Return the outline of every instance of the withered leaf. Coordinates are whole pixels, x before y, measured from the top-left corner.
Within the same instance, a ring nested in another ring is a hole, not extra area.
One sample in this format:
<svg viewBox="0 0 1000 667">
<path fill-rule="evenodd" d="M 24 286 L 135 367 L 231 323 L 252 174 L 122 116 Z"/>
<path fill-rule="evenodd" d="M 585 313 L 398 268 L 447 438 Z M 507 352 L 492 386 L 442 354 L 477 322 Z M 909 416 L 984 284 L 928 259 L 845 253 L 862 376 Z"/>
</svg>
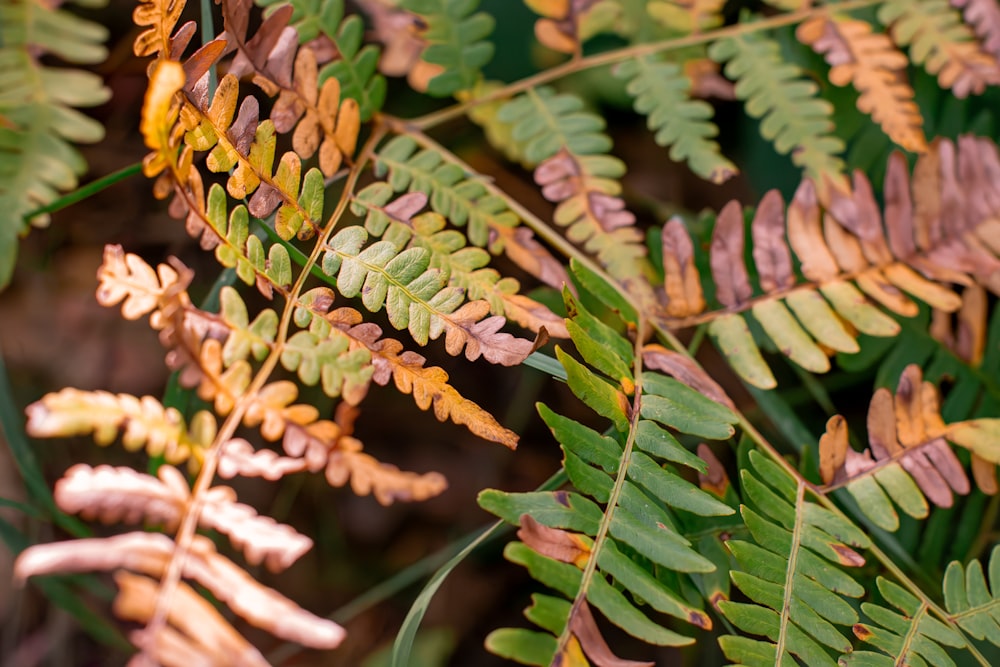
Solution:
<svg viewBox="0 0 1000 667">
<path fill-rule="evenodd" d="M 766 293 L 789 288 L 795 283 L 790 253 L 785 241 L 784 203 L 778 190 L 770 190 L 762 198 L 755 213 L 751 226 L 753 245 L 752 253 L 759 276 L 761 288 Z"/>
<path fill-rule="evenodd" d="M 716 299 L 728 308 L 735 308 L 740 306 L 750 298 L 752 291 L 744 259 L 744 222 L 742 208 L 738 202 L 730 201 L 718 214 L 712 236 L 710 260 L 712 272 L 716 287 Z"/>
<path fill-rule="evenodd" d="M 675 352 L 657 344 L 646 344 L 642 350 L 643 363 L 648 367 L 664 372 L 696 390 L 715 401 L 731 409 L 736 410 L 735 404 L 722 388 L 697 362 L 682 354 Z"/>
<path fill-rule="evenodd" d="M 562 530 L 548 527 L 539 523 L 529 514 L 522 514 L 519 519 L 520 527 L 517 534 L 518 538 L 537 553 L 564 563 L 570 563 L 581 569 L 585 567 L 591 555 L 591 546 L 578 535 Z"/>
<path fill-rule="evenodd" d="M 684 222 L 678 217 L 673 217 L 665 225 L 662 231 L 662 250 L 664 273 L 664 287 L 667 298 L 666 313 L 672 317 L 681 318 L 701 312 L 706 306 L 701 286 L 699 273 L 695 265 L 693 244 Z"/>
<path fill-rule="evenodd" d="M 574 607 L 569 622 L 569 628 L 580 644 L 585 653 L 595 667 L 655 667 L 655 663 L 628 660 L 617 657 L 611 650 L 598 627 L 586 600 L 581 598 Z"/>
</svg>

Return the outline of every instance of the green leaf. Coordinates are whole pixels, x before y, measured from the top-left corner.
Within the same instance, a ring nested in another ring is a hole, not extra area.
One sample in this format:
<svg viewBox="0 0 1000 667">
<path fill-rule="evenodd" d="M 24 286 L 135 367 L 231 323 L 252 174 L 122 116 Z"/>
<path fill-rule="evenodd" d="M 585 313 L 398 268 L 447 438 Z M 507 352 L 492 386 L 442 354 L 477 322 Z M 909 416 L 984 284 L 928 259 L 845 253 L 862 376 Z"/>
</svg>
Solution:
<svg viewBox="0 0 1000 667">
<path fill-rule="evenodd" d="M 762 389 L 772 389 L 777 386 L 777 382 L 761 354 L 746 323 L 740 315 L 728 314 L 715 318 L 709 325 L 708 330 L 720 350 L 734 370 L 749 384 Z"/>
</svg>

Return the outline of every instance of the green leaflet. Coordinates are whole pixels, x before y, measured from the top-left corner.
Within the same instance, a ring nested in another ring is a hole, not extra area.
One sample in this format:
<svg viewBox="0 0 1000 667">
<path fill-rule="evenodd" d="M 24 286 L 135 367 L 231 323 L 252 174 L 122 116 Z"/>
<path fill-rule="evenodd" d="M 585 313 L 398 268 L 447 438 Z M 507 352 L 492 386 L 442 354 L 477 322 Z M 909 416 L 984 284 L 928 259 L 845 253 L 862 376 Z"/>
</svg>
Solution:
<svg viewBox="0 0 1000 667">
<path fill-rule="evenodd" d="M 16 261 L 18 236 L 27 232 L 29 223 L 45 226 L 48 215 L 39 215 L 30 221 L 23 219 L 27 214 L 53 201 L 59 193 L 76 188 L 78 178 L 86 169 L 86 162 L 70 143 L 95 143 L 104 137 L 102 125 L 74 109 L 102 104 L 111 96 L 99 76 L 88 72 L 44 66 L 39 58 L 48 53 L 71 64 L 96 64 L 104 60 L 107 52 L 103 45 L 108 33 L 103 26 L 77 17 L 63 9 L 33 0 L 22 2 L 3 0 L 0 4 L 0 106 L 0 219 L 0 290 L 9 282 Z"/>
<path fill-rule="evenodd" d="M 483 247 L 489 244 L 489 230 L 499 227 L 515 227 L 520 220 L 508 207 L 502 198 L 489 193 L 482 181 L 446 159 L 443 155 L 431 149 L 420 149 L 412 137 L 398 136 L 389 141 L 378 153 L 375 164 L 375 174 L 380 177 L 389 174 L 388 182 L 396 192 L 419 191 L 427 195 L 432 209 L 457 226 L 467 226 L 468 239 L 474 244 Z"/>
<path fill-rule="evenodd" d="M 425 62 L 443 67 L 444 71 L 432 78 L 428 84 L 427 93 L 432 96 L 443 97 L 471 88 L 481 79 L 481 68 L 491 60 L 494 53 L 494 44 L 485 40 L 494 30 L 494 18 L 484 12 L 475 12 L 479 0 L 402 0 L 400 6 L 417 14 L 426 22 L 427 28 L 423 35 L 428 44 L 421 57 Z"/>
<path fill-rule="evenodd" d="M 832 107 L 829 102 L 818 97 L 816 84 L 804 76 L 800 67 L 783 60 L 778 43 L 755 33 L 747 33 L 737 37 L 725 38 L 715 42 L 709 48 L 710 58 L 725 65 L 725 74 L 736 83 L 735 94 L 744 102 L 747 115 L 761 119 L 760 132 L 763 137 L 773 142 L 778 153 L 791 155 L 794 163 L 804 169 L 807 175 L 822 184 L 825 179 L 840 180 L 844 165 L 837 155 L 844 150 L 843 143 L 833 135 Z"/>
<path fill-rule="evenodd" d="M 602 117 L 586 109 L 582 100 L 576 95 L 565 93 L 557 93 L 551 88 L 543 87 L 529 91 L 506 103 L 498 112 L 498 120 L 512 125 L 512 137 L 518 144 L 527 162 L 534 166 L 553 156 L 563 147 L 574 155 L 603 155 L 599 161 L 594 161 L 589 173 L 598 178 L 613 179 L 620 177 L 625 172 L 625 165 L 617 158 L 605 155 L 612 147 L 611 139 L 604 133 L 605 122 Z"/>
<path fill-rule="evenodd" d="M 615 76 L 627 81 L 627 91 L 633 98 L 635 111 L 646 116 L 649 128 L 654 131 L 656 144 L 670 147 L 670 158 L 679 162 L 686 162 L 696 174 L 715 183 L 723 183 L 738 171 L 736 166 L 720 154 L 720 148 L 712 138 L 718 134 L 718 127 L 710 121 L 714 114 L 713 108 L 702 100 L 692 100 L 689 93 L 691 84 L 680 66 L 653 56 L 641 56 L 623 62 L 614 69 Z"/>
<path fill-rule="evenodd" d="M 982 565 L 978 560 L 973 560 L 964 571 L 959 562 L 955 561 L 949 564 L 944 576 L 943 589 L 946 608 L 956 624 L 966 633 L 979 640 L 986 640 L 1000 647 L 1000 623 L 997 619 L 996 609 L 1000 601 L 1000 546 L 996 546 L 992 550 L 988 566 L 989 581 L 985 578 Z"/>
</svg>

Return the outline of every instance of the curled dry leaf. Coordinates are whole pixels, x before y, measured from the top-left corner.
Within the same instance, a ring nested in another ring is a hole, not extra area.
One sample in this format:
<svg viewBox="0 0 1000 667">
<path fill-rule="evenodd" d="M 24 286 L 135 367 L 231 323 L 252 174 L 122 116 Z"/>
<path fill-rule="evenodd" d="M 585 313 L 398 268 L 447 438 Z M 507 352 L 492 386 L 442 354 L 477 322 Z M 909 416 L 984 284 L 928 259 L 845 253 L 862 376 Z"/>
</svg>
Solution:
<svg viewBox="0 0 1000 667">
<path fill-rule="evenodd" d="M 281 638 L 319 649 L 331 649 L 339 645 L 345 635 L 344 629 L 331 621 L 314 616 L 277 592 L 260 584 L 244 570 L 216 552 L 213 543 L 205 537 L 196 536 L 185 559 L 182 576 L 196 581 L 222 602 L 251 623 Z M 167 536 L 154 533 L 134 532 L 107 538 L 91 538 L 51 544 L 35 545 L 23 551 L 15 564 L 15 578 L 22 581 L 31 576 L 63 572 L 107 571 L 122 568 L 154 577 L 161 577 L 176 548 L 175 543 Z"/>
<path fill-rule="evenodd" d="M 654 667 L 655 663 L 629 660 L 617 657 L 611 650 L 598 627 L 586 599 L 581 599 L 573 608 L 568 622 L 570 630 L 576 638 L 587 657 L 595 667 Z"/>
<path fill-rule="evenodd" d="M 215 666 L 234 665 L 250 667 L 265 667 L 269 664 L 255 647 L 237 632 L 216 609 L 184 582 L 179 582 L 169 609 L 167 621 L 177 632 L 176 640 L 184 645 L 180 649 L 167 642 L 138 642 L 158 664 L 185 666 L 207 659 Z M 113 576 L 119 591 L 114 602 L 113 611 L 118 618 L 143 624 L 148 623 L 154 615 L 159 585 L 156 581 L 148 577 L 119 570 Z M 193 657 L 195 661 L 183 662 Z"/>
<path fill-rule="evenodd" d="M 163 523 L 166 530 L 173 530 L 192 503 L 189 484 L 176 468 L 165 465 L 158 469 L 158 478 L 123 467 L 99 466 L 95 469 L 83 463 L 70 468 L 56 486 L 55 499 L 62 510 L 107 523 L 126 522 Z M 228 487 L 214 487 L 202 493 L 202 509 L 198 521 L 202 527 L 216 530 L 228 536 L 235 547 L 242 550 L 252 566 L 264 562 L 271 571 L 285 570 L 312 546 L 312 541 L 289 526 L 277 523 L 269 517 L 260 515 L 250 506 L 236 502 L 236 492 Z"/>
<path fill-rule="evenodd" d="M 564 563 L 570 563 L 581 569 L 585 567 L 591 555 L 591 546 L 588 541 L 580 535 L 542 525 L 535 520 L 530 514 L 522 514 L 519 519 L 520 527 L 517 534 L 518 538 L 533 550 L 542 555 Z"/>
<path fill-rule="evenodd" d="M 718 383 L 693 360 L 682 354 L 670 350 L 658 344 L 646 344 L 642 350 L 643 362 L 645 366 L 661 371 L 698 391 L 709 398 L 733 410 L 737 409 L 735 404 Z"/>
<path fill-rule="evenodd" d="M 698 456 L 707 463 L 708 469 L 706 473 L 698 472 L 698 479 L 700 488 L 713 494 L 720 498 L 724 498 L 728 489 L 731 485 L 725 468 L 708 445 L 700 442 L 697 449 Z"/>
</svg>

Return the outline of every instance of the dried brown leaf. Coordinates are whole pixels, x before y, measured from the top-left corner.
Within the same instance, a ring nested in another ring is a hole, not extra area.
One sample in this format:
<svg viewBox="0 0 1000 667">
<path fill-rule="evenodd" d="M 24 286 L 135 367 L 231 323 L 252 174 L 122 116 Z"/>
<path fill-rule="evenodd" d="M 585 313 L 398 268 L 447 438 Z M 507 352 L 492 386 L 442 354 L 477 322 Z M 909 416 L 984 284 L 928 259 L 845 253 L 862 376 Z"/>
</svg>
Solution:
<svg viewBox="0 0 1000 667">
<path fill-rule="evenodd" d="M 518 538 L 537 553 L 564 563 L 569 563 L 581 569 L 585 568 L 591 554 L 590 545 L 579 535 L 540 524 L 529 514 L 522 514 L 519 519 L 520 527 L 517 534 Z"/>
<path fill-rule="evenodd" d="M 569 278 L 563 263 L 558 260 L 541 244 L 536 239 L 531 229 L 525 226 L 510 227 L 497 225 L 490 228 L 491 237 L 496 236 L 498 242 L 502 243 L 504 252 L 510 260 L 545 284 L 561 290 L 564 285 L 569 284 Z M 494 246 L 492 239 L 490 246 Z"/>
<path fill-rule="evenodd" d="M 662 250 L 664 273 L 664 287 L 667 299 L 666 311 L 669 316 L 679 318 L 699 313 L 705 309 L 705 302 L 701 286 L 699 273 L 694 261 L 694 250 L 691 238 L 683 221 L 678 217 L 672 217 L 665 225 L 662 231 Z"/>
<path fill-rule="evenodd" d="M 817 16 L 800 24 L 796 32 L 798 39 L 823 55 L 831 67 L 829 78 L 835 85 L 844 86 L 851 82 L 860 94 L 857 103 L 858 109 L 872 118 L 895 143 L 910 151 L 921 152 L 928 148 L 922 129 L 923 120 L 914 99 L 914 92 L 905 77 L 908 60 L 887 35 L 873 32 L 870 24 L 865 21 L 843 17 Z"/>
<path fill-rule="evenodd" d="M 836 276 L 840 271 L 824 240 L 821 222 L 821 211 L 816 196 L 815 187 L 811 180 L 806 179 L 801 182 L 787 210 L 787 229 L 788 239 L 801 264 L 802 273 L 808 279 L 815 282 L 822 282 Z"/>
<path fill-rule="evenodd" d="M 658 344 L 646 344 L 642 350 L 643 365 L 663 372 L 698 391 L 716 402 L 735 410 L 736 406 L 720 385 L 695 361 L 684 355 L 670 350 Z"/>
<path fill-rule="evenodd" d="M 732 200 L 722 209 L 717 217 L 712 237 L 710 257 L 711 268 L 716 287 L 716 299 L 728 308 L 736 308 L 741 306 L 753 295 L 744 259 L 744 222 L 742 208 L 738 202 Z"/>
<path fill-rule="evenodd" d="M 241 438 L 235 438 L 227 442 L 218 462 L 218 475 L 224 479 L 230 479 L 236 477 L 261 477 L 270 481 L 277 480 L 287 474 L 305 470 L 307 465 L 305 459 L 283 457 L 271 450 L 264 449 L 257 450 L 247 441 Z"/>
<path fill-rule="evenodd" d="M 698 480 L 700 488 L 713 494 L 720 498 L 724 498 L 731 485 L 725 468 L 708 445 L 700 442 L 697 448 L 697 455 L 706 462 L 708 469 L 706 473 L 698 472 Z"/>
<path fill-rule="evenodd" d="M 958 314 L 958 322 L 954 350 L 957 356 L 974 368 L 979 366 L 982 362 L 986 346 L 988 307 L 986 291 L 980 285 L 972 285 L 964 291 L 961 299 L 962 304 Z"/>
<path fill-rule="evenodd" d="M 269 664 L 255 647 L 237 632 L 215 608 L 184 582 L 179 582 L 168 612 L 167 622 L 176 629 L 187 650 L 181 651 L 157 644 L 155 650 L 149 652 L 149 644 L 144 642 L 143 646 L 159 664 L 194 665 L 198 662 L 182 662 L 192 655 L 197 660 L 211 659 L 212 664 L 254 667 L 265 667 Z M 113 575 L 119 590 L 114 602 L 113 611 L 118 618 L 142 624 L 148 623 L 154 615 L 159 584 L 148 577 L 120 570 Z"/>
<path fill-rule="evenodd" d="M 569 628 L 580 644 L 587 657 L 595 667 L 654 667 L 656 663 L 627 660 L 617 657 L 611 650 L 600 631 L 585 599 L 580 599 L 574 606 L 568 622 Z"/>
<path fill-rule="evenodd" d="M 791 255 L 785 241 L 784 202 L 778 190 L 771 190 L 764 195 L 757 208 L 751 226 L 753 245 L 752 252 L 761 287 L 766 294 L 779 290 L 788 289 L 796 283 L 792 267 Z"/>
<path fill-rule="evenodd" d="M 850 447 L 846 420 L 840 415 L 836 415 L 827 420 L 826 431 L 821 437 L 819 442 L 820 472 L 823 482 L 828 485 L 837 481 L 837 473 L 844 468 Z"/>
<path fill-rule="evenodd" d="M 445 347 L 448 353 L 454 356 L 462 353 L 463 347 L 467 359 L 472 362 L 481 356 L 491 363 L 509 366 L 520 364 L 532 351 L 532 341 L 498 331 L 507 322 L 503 316 L 493 316 L 485 317 L 490 311 L 489 303 L 484 300 L 469 301 L 449 315 L 445 316 Z"/>
</svg>

